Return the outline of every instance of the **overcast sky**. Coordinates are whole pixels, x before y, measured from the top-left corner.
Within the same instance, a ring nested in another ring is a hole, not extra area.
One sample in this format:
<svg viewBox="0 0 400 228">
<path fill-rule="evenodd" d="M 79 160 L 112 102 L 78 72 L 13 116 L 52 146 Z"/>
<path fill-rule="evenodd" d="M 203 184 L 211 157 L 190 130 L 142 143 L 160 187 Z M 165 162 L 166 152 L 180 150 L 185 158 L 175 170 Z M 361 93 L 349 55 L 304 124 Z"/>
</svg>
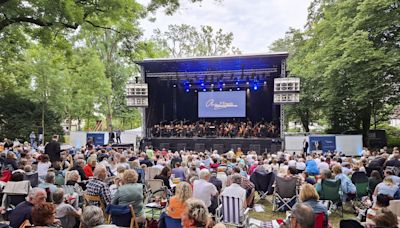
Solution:
<svg viewBox="0 0 400 228">
<path fill-rule="evenodd" d="M 235 35 L 233 45 L 237 47 L 244 53 L 258 53 L 268 51 L 268 46 L 275 40 L 284 36 L 289 27 L 298 28 L 303 28 L 306 21 L 307 13 L 307 8 L 312 0 L 223 0 L 220 2 L 212 0 L 204 0 L 200 3 L 189 3 L 185 0 L 181 0 L 182 4 L 181 8 L 172 16 L 166 16 L 160 9 L 155 16 L 157 21 L 153 22 L 145 20 L 141 23 L 144 33 L 145 38 L 151 38 L 154 28 L 159 28 L 164 32 L 170 24 L 180 24 L 184 23 L 198 27 L 201 25 L 209 25 L 217 29 L 222 28 L 224 32 L 231 32 Z M 150 0 L 139 0 L 143 4 Z"/>
</svg>

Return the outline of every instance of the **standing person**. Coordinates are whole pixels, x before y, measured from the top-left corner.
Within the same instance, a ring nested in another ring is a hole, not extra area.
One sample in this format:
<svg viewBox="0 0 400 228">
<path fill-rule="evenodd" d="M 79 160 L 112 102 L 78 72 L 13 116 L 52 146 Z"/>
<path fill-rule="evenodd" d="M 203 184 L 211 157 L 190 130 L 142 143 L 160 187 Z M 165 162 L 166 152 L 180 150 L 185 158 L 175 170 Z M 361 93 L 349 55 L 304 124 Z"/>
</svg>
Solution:
<svg viewBox="0 0 400 228">
<path fill-rule="evenodd" d="M 109 143 L 113 144 L 115 141 L 114 142 L 115 135 L 113 131 L 110 131 L 109 134 Z"/>
<path fill-rule="evenodd" d="M 121 130 L 119 129 L 117 129 L 115 133 L 116 133 L 116 138 L 117 144 L 120 144 L 121 142 Z"/>
<path fill-rule="evenodd" d="M 303 152 L 306 156 L 307 155 L 309 144 L 307 141 L 307 139 L 304 139 L 303 144 Z"/>
<path fill-rule="evenodd" d="M 34 132 L 35 131 L 32 131 L 29 136 L 31 146 L 32 148 L 35 142 L 36 136 Z"/>
<path fill-rule="evenodd" d="M 52 141 L 48 143 L 45 147 L 45 154 L 48 154 L 51 162 L 53 163 L 53 162 L 57 161 L 61 161 L 60 153 L 61 151 L 60 147 L 60 143 L 58 142 L 59 138 L 58 135 L 53 135 L 52 140 Z"/>
</svg>

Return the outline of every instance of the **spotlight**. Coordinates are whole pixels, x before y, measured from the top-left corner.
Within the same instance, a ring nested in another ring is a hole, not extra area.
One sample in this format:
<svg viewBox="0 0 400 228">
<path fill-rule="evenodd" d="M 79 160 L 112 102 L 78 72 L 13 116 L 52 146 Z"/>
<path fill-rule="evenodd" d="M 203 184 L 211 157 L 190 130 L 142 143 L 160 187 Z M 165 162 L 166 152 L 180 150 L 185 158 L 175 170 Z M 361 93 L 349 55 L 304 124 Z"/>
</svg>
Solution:
<svg viewBox="0 0 400 228">
<path fill-rule="evenodd" d="M 191 85 L 193 84 L 189 84 L 189 87 L 193 86 Z"/>
<path fill-rule="evenodd" d="M 212 82 L 211 86 L 213 87 L 214 85 Z"/>
<path fill-rule="evenodd" d="M 186 92 L 189 92 L 189 89 L 186 89 Z"/>
<path fill-rule="evenodd" d="M 264 81 L 264 85 L 268 84 L 266 83 L 268 82 Z"/>
<path fill-rule="evenodd" d="M 202 81 L 201 86 L 204 86 L 204 82 L 203 83 Z"/>
<path fill-rule="evenodd" d="M 176 84 L 173 84 L 173 87 L 176 88 Z"/>
<path fill-rule="evenodd" d="M 235 84 L 238 85 L 239 83 L 237 80 Z"/>
<path fill-rule="evenodd" d="M 196 93 L 199 91 L 195 90 Z"/>
<path fill-rule="evenodd" d="M 249 85 L 249 82 L 247 80 L 246 84 Z"/>
<path fill-rule="evenodd" d="M 222 88 L 219 88 L 219 91 L 222 91 Z"/>
<path fill-rule="evenodd" d="M 258 85 L 254 86 L 254 90 L 258 90 L 258 86 L 256 86 Z"/>
<path fill-rule="evenodd" d="M 205 92 L 206 90 L 204 87 L 203 91 Z"/>
<path fill-rule="evenodd" d="M 247 92 L 250 92 L 250 90 L 251 89 L 247 88 Z"/>
<path fill-rule="evenodd" d="M 240 89 L 241 88 L 237 88 L 238 92 Z"/>
<path fill-rule="evenodd" d="M 221 84 L 224 86 L 225 86 L 225 83 Z"/>
<path fill-rule="evenodd" d="M 232 91 L 232 89 L 229 89 L 229 91 Z"/>
</svg>

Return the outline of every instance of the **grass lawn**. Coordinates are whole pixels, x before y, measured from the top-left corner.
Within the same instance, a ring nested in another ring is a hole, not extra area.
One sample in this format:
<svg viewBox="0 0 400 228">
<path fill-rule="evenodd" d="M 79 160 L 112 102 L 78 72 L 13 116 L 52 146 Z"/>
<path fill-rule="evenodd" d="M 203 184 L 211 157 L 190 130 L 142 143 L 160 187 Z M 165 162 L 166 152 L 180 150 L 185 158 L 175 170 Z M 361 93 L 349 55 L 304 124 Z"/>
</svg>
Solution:
<svg viewBox="0 0 400 228">
<path fill-rule="evenodd" d="M 250 218 L 259 219 L 257 220 L 265 221 L 279 219 L 283 219 L 287 216 L 285 212 L 273 212 L 272 209 L 272 204 L 267 201 L 273 202 L 272 201 L 272 196 L 268 196 L 266 200 L 262 200 L 257 203 L 263 205 L 264 207 L 265 212 L 259 213 L 255 212 L 254 210 L 250 212 Z M 343 217 L 343 218 L 340 217 L 340 215 L 334 212 L 334 213 L 330 215 L 329 220 L 331 227 L 338 228 L 340 220 L 343 219 L 354 219 L 357 217 L 353 214 L 351 214 L 344 212 Z M 257 195 L 256 198 L 257 200 Z"/>
</svg>

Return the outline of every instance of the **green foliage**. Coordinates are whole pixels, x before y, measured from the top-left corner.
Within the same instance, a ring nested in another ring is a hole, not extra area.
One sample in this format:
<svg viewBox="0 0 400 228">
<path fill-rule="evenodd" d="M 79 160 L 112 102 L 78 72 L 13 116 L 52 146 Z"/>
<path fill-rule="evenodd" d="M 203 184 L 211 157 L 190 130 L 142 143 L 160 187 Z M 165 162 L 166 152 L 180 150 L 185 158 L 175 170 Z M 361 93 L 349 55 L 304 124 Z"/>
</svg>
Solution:
<svg viewBox="0 0 400 228">
<path fill-rule="evenodd" d="M 399 104 L 400 69 L 398 64 L 400 60 L 399 30 L 400 16 L 399 3 L 393 0 L 364 0 L 360 1 L 346 0 L 314 0 L 309 9 L 309 16 L 306 31 L 295 33 L 291 30 L 286 38 L 275 42 L 275 46 L 289 46 L 285 48 L 293 54 L 288 63 L 292 75 L 302 77 L 302 101 L 292 109 L 302 111 L 297 114 L 305 126 L 314 117 L 301 118 L 307 113 L 301 107 L 310 108 L 315 113 L 321 113 L 327 119 L 332 133 L 340 133 L 347 129 L 362 130 L 367 145 L 367 137 L 373 116 L 382 116 L 378 119 L 383 121 L 388 114 L 387 110 Z M 296 37 L 303 37 L 300 43 Z"/>
<path fill-rule="evenodd" d="M 38 132 L 38 129 L 41 125 L 42 106 L 41 104 L 22 97 L 18 94 L 12 93 L 8 93 L 0 96 L 0 102 L 2 106 L 0 110 L 0 137 L 5 138 L 5 137 L 13 139 L 16 138 L 23 139 L 28 141 L 31 131 Z M 54 133 L 60 135 L 64 134 L 60 125 L 61 117 L 46 107 L 45 109 L 46 135 L 45 140 L 49 141 Z"/>
<path fill-rule="evenodd" d="M 224 33 L 222 29 L 216 31 L 210 26 L 201 26 L 200 30 L 198 30 L 193 26 L 185 24 L 179 25 L 169 25 L 168 30 L 163 32 L 157 28 L 154 32 L 155 33 L 154 38 L 161 46 L 165 47 L 172 57 L 182 57 L 205 56 L 214 56 L 232 54 L 240 54 L 240 50 L 232 45 L 233 38 L 233 33 Z"/>
</svg>

